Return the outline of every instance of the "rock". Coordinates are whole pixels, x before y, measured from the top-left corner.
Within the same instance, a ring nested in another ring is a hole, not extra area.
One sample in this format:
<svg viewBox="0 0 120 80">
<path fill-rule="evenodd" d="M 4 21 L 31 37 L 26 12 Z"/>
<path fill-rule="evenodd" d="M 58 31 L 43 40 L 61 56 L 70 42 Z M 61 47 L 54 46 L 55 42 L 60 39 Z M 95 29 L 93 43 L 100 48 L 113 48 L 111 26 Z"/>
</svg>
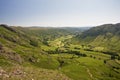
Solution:
<svg viewBox="0 0 120 80">
<path fill-rule="evenodd" d="M 4 74 L 5 77 L 9 78 L 9 75 L 8 74 Z"/>
<path fill-rule="evenodd" d="M 9 78 L 9 76 L 6 71 L 1 68 L 0 69 L 0 76 L 5 76 L 3 77 Z"/>
</svg>

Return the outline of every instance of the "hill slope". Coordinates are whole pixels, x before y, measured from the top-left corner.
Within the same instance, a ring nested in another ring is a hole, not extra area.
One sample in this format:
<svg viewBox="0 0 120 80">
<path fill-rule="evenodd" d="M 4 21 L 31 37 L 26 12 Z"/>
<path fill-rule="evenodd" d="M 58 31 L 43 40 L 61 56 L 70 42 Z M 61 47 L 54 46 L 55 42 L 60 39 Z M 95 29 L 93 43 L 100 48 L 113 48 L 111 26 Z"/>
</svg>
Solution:
<svg viewBox="0 0 120 80">
<path fill-rule="evenodd" d="M 88 44 L 95 47 L 101 47 L 109 49 L 108 50 L 120 52 L 120 23 L 116 24 L 107 24 L 95 27 L 92 28 L 84 32 L 80 35 L 77 35 L 74 39 L 78 41 L 79 43 L 84 44 Z"/>
<path fill-rule="evenodd" d="M 82 32 L 85 34 L 77 33 L 76 35 L 76 29 L 72 30 L 60 28 L 36 28 L 30 27 L 26 28 L 22 27 L 12 27 L 5 25 L 1 25 L 0 28 L 0 79 L 3 80 L 19 80 L 17 79 L 24 80 L 53 80 L 69 80 L 73 79 L 74 80 L 111 80 L 111 79 L 115 80 L 119 80 L 120 78 L 120 56 L 113 55 L 103 54 L 103 52 L 87 50 L 89 48 L 87 47 L 98 49 L 106 47 L 108 48 L 109 47 L 105 45 L 100 47 L 100 45 L 94 46 L 95 42 L 98 42 L 94 40 L 96 39 L 99 35 L 103 36 L 105 33 L 103 35 L 103 32 L 94 36 L 93 37 L 95 31 L 93 27 L 92 30 L 94 31 L 92 35 L 85 36 L 86 32 Z M 75 45 L 71 42 L 74 42 L 70 39 L 77 35 L 78 34 L 78 37 L 73 38 L 79 41 L 79 39 L 81 44 L 86 44 L 84 45 L 78 45 L 80 44 Z M 110 33 L 119 37 L 119 32 L 113 34 L 114 31 Z M 83 41 L 88 37 L 90 37 L 88 41 Z M 90 35 L 91 28 L 89 32 L 89 29 L 88 31 Z M 95 33 L 98 33 L 101 29 L 100 30 Z M 91 41 L 89 40 L 93 40 L 95 41 Z M 89 45 L 87 44 L 85 43 L 89 43 Z M 98 38 L 101 39 L 102 41 L 102 38 Z M 106 42 L 109 41 L 108 39 Z M 115 50 L 117 51 L 116 47 Z"/>
<path fill-rule="evenodd" d="M 67 31 L 65 34 L 64 30 L 57 30 L 53 29 L 51 30 L 47 29 L 43 30 L 41 29 L 37 31 L 37 29 L 35 30 L 31 30 L 30 28 L 16 27 L 12 27 L 5 25 L 0 25 L 0 79 L 5 80 L 13 80 L 18 79 L 27 80 L 31 80 L 27 77 L 31 75 L 31 78 L 36 79 L 34 80 L 45 78 L 47 80 L 52 79 L 59 80 L 56 78 L 62 76 L 62 74 L 57 71 L 56 71 L 53 69 L 57 69 L 59 65 L 59 63 L 57 60 L 57 59 L 52 58 L 49 54 L 41 49 L 41 46 L 46 46 L 42 40 L 42 39 L 46 40 L 44 39 L 49 36 L 51 38 L 47 38 L 49 39 L 53 38 L 54 39 L 57 37 L 63 36 L 64 35 L 68 33 Z M 61 80 L 65 79 L 69 80 L 69 78 L 68 77 L 63 75 L 64 76 L 58 79 Z M 21 70 L 19 70 L 19 67 L 23 67 L 23 69 Z M 25 71 L 25 75 L 24 77 L 24 72 L 21 72 L 22 70 Z M 38 74 L 42 75 L 41 76 L 41 78 L 37 75 Z M 48 76 L 44 76 L 44 74 L 48 74 Z M 54 37 L 54 34 L 58 36 Z M 54 70 L 52 71 L 48 69 L 52 69 Z M 32 68 L 27 68 L 28 66 Z M 48 35 L 47 33 L 48 31 Z M 14 72 L 15 70 L 15 74 Z M 45 33 L 47 34 L 44 34 Z M 43 34 L 45 35 L 42 35 Z M 44 70 L 45 69 L 47 70 Z M 54 74 L 51 74 L 52 73 Z M 50 74 L 52 75 L 49 75 Z"/>
</svg>

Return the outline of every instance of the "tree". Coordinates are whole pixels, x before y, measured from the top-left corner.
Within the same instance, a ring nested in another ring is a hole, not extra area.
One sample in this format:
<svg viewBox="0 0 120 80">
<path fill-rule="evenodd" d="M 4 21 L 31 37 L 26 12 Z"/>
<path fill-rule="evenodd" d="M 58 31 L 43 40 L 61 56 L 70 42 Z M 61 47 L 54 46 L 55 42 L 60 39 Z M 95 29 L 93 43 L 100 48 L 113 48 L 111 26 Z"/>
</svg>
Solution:
<svg viewBox="0 0 120 80">
<path fill-rule="evenodd" d="M 91 58 L 94 56 L 90 55 Z"/>
<path fill-rule="evenodd" d="M 118 60 L 120 60 L 120 56 L 118 56 Z"/>
<path fill-rule="evenodd" d="M 61 59 L 58 57 L 58 59 L 57 59 L 60 64 L 59 67 L 62 67 L 65 62 Z"/>
<path fill-rule="evenodd" d="M 0 44 L 0 49 L 1 51 L 3 47 L 1 43 Z"/>
<path fill-rule="evenodd" d="M 93 58 L 96 59 L 95 55 Z"/>
<path fill-rule="evenodd" d="M 104 60 L 105 65 L 106 64 L 106 60 Z"/>
<path fill-rule="evenodd" d="M 87 55 L 86 54 L 82 54 L 83 57 L 87 57 Z"/>
<path fill-rule="evenodd" d="M 30 45 L 37 47 L 38 46 L 38 42 L 35 40 L 30 40 Z"/>
<path fill-rule="evenodd" d="M 115 58 L 115 56 L 113 55 L 111 55 L 111 60 L 114 60 Z"/>
</svg>

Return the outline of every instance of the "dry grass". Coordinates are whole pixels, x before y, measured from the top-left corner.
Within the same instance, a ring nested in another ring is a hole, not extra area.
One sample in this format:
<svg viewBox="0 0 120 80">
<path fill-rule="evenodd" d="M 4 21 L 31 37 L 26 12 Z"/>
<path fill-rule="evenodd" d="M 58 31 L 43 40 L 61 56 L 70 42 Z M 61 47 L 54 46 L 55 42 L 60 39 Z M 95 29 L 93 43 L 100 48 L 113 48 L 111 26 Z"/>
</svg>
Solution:
<svg viewBox="0 0 120 80">
<path fill-rule="evenodd" d="M 19 66 L 8 68 L 5 69 L 1 68 L 0 69 L 0 80 L 72 80 L 65 75 L 56 70 L 52 71 L 54 70 L 42 69 L 43 68 L 30 67 L 23 67 L 25 68 Z"/>
</svg>

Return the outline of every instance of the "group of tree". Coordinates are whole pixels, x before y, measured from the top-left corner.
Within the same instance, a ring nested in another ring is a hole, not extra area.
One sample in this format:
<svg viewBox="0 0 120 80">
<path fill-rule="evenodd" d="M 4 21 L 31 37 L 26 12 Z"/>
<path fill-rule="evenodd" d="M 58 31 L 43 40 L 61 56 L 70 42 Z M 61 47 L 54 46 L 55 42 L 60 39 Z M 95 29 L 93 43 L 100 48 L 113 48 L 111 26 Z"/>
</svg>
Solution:
<svg viewBox="0 0 120 80">
<path fill-rule="evenodd" d="M 84 57 L 88 56 L 87 55 L 78 51 L 74 51 L 70 50 L 66 53 L 73 54 L 74 54 L 80 57 L 80 56 Z"/>
<path fill-rule="evenodd" d="M 51 50 L 45 51 L 49 54 L 60 54 L 65 53 L 77 55 L 78 57 L 83 56 L 81 57 L 86 57 L 87 55 L 78 51 L 74 51 L 70 50 L 66 51 L 62 51 L 57 49 L 55 50 Z"/>
<path fill-rule="evenodd" d="M 0 44 L 0 49 L 1 51 L 3 47 L 1 43 Z"/>
<path fill-rule="evenodd" d="M 36 40 L 31 39 L 30 41 L 30 45 L 37 47 L 38 45 L 38 41 Z"/>
</svg>

